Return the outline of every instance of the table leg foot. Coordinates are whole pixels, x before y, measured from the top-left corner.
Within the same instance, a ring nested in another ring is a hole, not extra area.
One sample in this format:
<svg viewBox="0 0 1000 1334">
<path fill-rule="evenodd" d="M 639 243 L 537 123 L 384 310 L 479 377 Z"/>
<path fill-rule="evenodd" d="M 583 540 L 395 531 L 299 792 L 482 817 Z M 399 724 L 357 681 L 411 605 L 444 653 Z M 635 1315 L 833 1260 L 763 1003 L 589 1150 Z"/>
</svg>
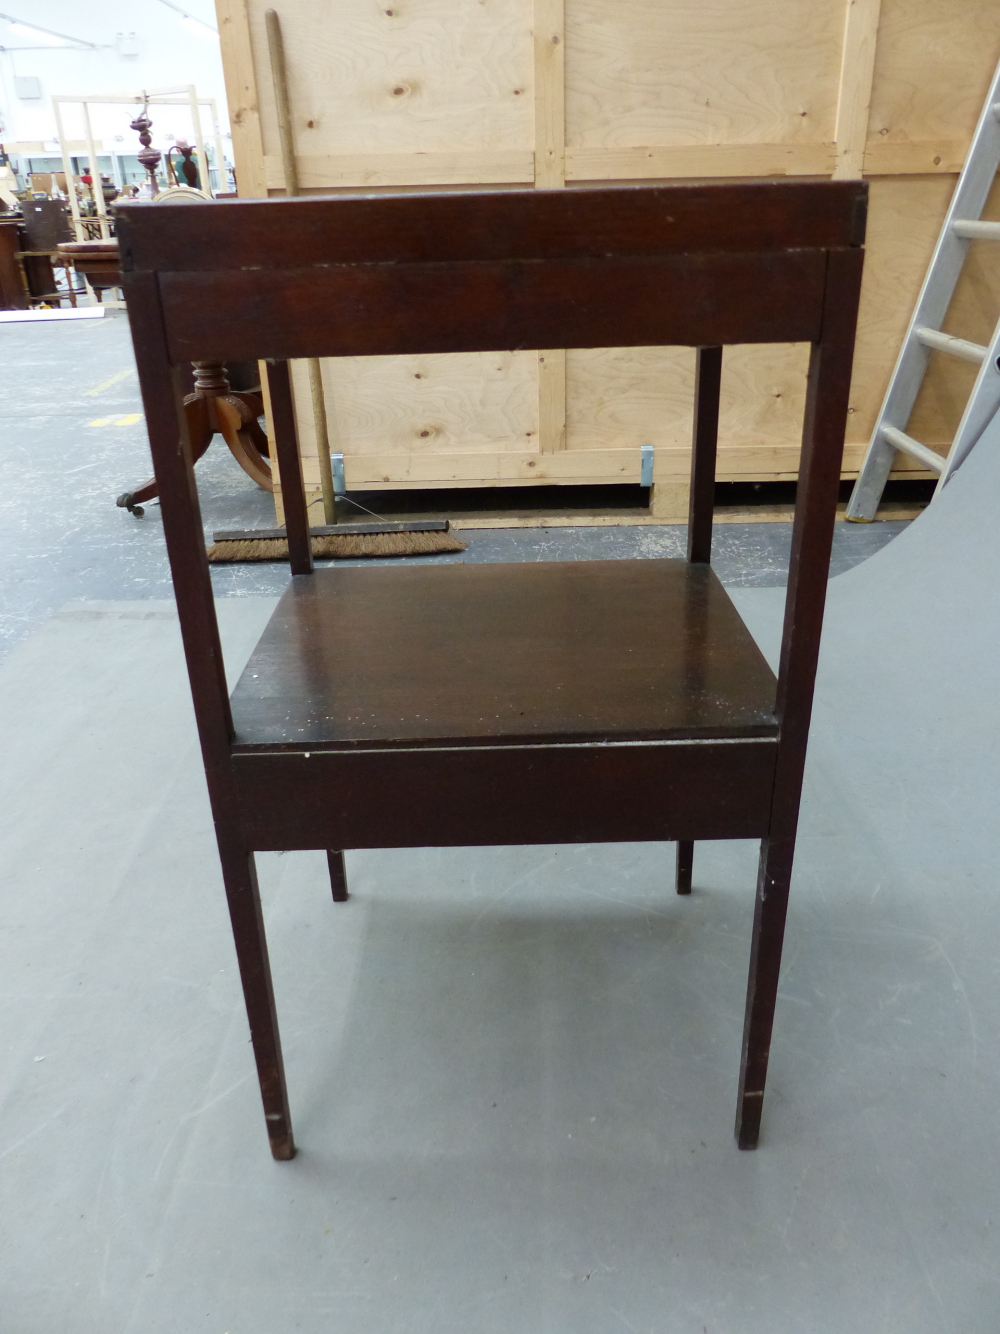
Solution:
<svg viewBox="0 0 1000 1334">
<path fill-rule="evenodd" d="M 345 861 L 343 851 L 337 850 L 328 850 L 327 855 L 332 891 L 333 902 L 344 902 L 348 900 L 348 892 Z"/>
<path fill-rule="evenodd" d="M 694 841 L 679 841 L 676 846 L 676 892 L 681 895 L 690 895 L 692 887 Z"/>
</svg>

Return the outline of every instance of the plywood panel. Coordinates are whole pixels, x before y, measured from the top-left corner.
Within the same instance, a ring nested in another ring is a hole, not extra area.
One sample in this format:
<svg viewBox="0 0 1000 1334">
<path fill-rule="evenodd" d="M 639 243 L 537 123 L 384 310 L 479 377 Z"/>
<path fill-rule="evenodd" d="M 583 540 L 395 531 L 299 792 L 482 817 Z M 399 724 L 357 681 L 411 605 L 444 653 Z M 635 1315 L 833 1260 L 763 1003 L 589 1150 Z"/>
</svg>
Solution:
<svg viewBox="0 0 1000 1334">
<path fill-rule="evenodd" d="M 476 486 L 575 485 L 599 482 L 635 484 L 640 480 L 641 455 L 639 450 L 606 448 L 575 453 L 563 452 L 543 457 L 531 452 L 433 453 L 421 459 L 408 452 L 348 456 L 344 460 L 348 489 L 404 489 L 411 485 L 440 488 Z M 718 476 L 721 481 L 745 481 L 758 479 L 763 467 L 771 470 L 775 478 L 793 480 L 798 473 L 799 443 L 762 440 L 757 446 L 728 446 L 720 451 Z M 656 462 L 656 487 L 669 486 L 687 477 L 690 460 L 690 446 L 659 449 Z M 852 444 L 845 449 L 844 476 L 848 476 L 859 467 L 865 446 Z M 304 479 L 308 491 L 319 493 L 319 474 L 315 457 L 304 460 Z"/>
<path fill-rule="evenodd" d="M 436 452 L 501 452 L 537 449 L 535 360 L 533 352 L 350 358 L 323 361 L 324 388 L 332 430 L 336 430 L 337 447 L 346 454 L 411 453 L 422 458 Z M 310 420 L 300 420 L 299 427 L 305 455 L 315 455 L 315 437 Z M 300 418 L 309 417 L 300 406 Z"/>
<path fill-rule="evenodd" d="M 693 179 L 723 177 L 823 175 L 832 173 L 837 158 L 834 143 L 806 143 L 693 144 L 629 147 L 568 147 L 565 154 L 567 179 L 574 181 Z"/>
<path fill-rule="evenodd" d="M 848 430 L 848 464 L 863 452 L 1000 47 L 995 0 L 674 0 L 475 0 L 288 0 L 279 7 L 286 42 L 298 165 L 305 190 L 528 183 L 559 189 L 566 181 L 867 173 L 872 185 L 868 247 Z M 638 469 L 638 444 L 655 443 L 659 509 L 679 507 L 688 465 L 692 380 L 690 352 L 666 349 L 599 350 L 464 358 L 376 359 L 325 365 L 331 441 L 346 453 L 348 475 L 371 485 L 520 485 L 590 479 L 616 481 Z M 726 352 L 718 475 L 733 478 L 794 476 L 800 434 L 806 352 L 801 348 L 739 348 Z M 263 194 L 283 186 L 263 26 L 264 0 L 217 0 L 241 194 Z M 975 368 L 935 354 L 910 427 L 919 438 L 944 450 L 956 425 Z M 977 246 L 945 323 L 950 332 L 985 342 L 1000 309 L 1000 247 Z M 308 479 L 315 475 L 315 446 L 307 409 L 301 422 Z"/>
<path fill-rule="evenodd" d="M 296 153 L 308 157 L 379 154 L 530 152 L 533 146 L 533 77 L 530 9 L 526 1 L 482 0 L 462 5 L 450 0 L 379 0 L 323 0 L 284 0 L 279 8 L 285 45 Z M 258 77 L 265 154 L 276 159 L 280 153 L 271 83 L 260 76 L 268 69 L 263 19 L 265 4 L 252 0 L 249 21 Z"/>
<path fill-rule="evenodd" d="M 835 179 L 859 179 L 862 173 L 871 98 L 874 64 L 881 0 L 848 0 L 842 49 L 834 136 L 837 159 L 833 175 Z"/>
<path fill-rule="evenodd" d="M 250 24 L 247 0 L 216 0 L 217 15 L 238 188 L 242 197 L 263 197 L 267 196 L 256 72 L 250 34 Z"/>
<path fill-rule="evenodd" d="M 535 168 L 535 183 L 540 188 L 561 188 L 565 182 L 565 60 L 565 13 L 564 0 L 535 0 L 533 20 Z"/>
<path fill-rule="evenodd" d="M 826 142 L 833 140 L 845 7 L 825 0 L 747 0 L 735 7 L 731 0 L 674 0 L 668 4 L 653 4 L 646 0 L 572 0 L 566 10 L 566 147 L 571 148 L 733 143 Z"/>
<path fill-rule="evenodd" d="M 610 437 L 620 445 L 653 443 L 659 464 L 661 448 L 690 447 L 694 380 L 694 355 L 691 349 L 633 348 L 571 351 L 567 354 L 567 430 L 572 449 L 598 449 Z M 783 439 L 796 448 L 801 432 L 808 348 L 800 345 L 727 347 L 724 354 L 720 412 L 720 450 L 735 446 L 770 446 Z"/>
<path fill-rule="evenodd" d="M 902 144 L 927 140 L 959 141 L 967 147 L 1000 55 L 1000 14 L 993 0 L 882 0 L 869 120 L 869 139 Z"/>
<path fill-rule="evenodd" d="M 531 183 L 535 175 L 535 154 L 529 150 L 484 152 L 466 151 L 403 153 L 375 152 L 368 154 L 295 154 L 300 187 L 303 192 L 345 188 L 395 187 L 441 185 Z M 262 158 L 267 189 L 279 191 L 284 188 L 284 173 L 280 156 L 267 155 Z"/>
</svg>

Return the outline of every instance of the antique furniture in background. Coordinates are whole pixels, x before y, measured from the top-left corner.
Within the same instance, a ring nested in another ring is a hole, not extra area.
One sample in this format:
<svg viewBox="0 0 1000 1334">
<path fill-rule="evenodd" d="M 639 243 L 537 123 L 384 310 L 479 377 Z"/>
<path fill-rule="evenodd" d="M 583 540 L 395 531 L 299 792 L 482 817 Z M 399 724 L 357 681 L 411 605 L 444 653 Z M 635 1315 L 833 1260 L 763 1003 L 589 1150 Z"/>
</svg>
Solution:
<svg viewBox="0 0 1000 1334">
<path fill-rule="evenodd" d="M 234 389 L 230 384 L 225 365 L 213 362 L 196 362 L 193 383 L 184 401 L 193 459 L 197 461 L 207 450 L 216 434 L 221 435 L 239 465 L 263 490 L 273 489 L 267 437 L 258 422 L 264 411 L 262 395 L 257 387 Z M 58 246 L 59 258 L 86 276 L 99 299 L 103 291 L 122 286 L 118 240 L 105 241 L 66 242 Z M 157 481 L 153 477 L 139 486 L 118 496 L 116 504 L 141 518 L 143 503 L 157 496 Z"/>
<path fill-rule="evenodd" d="M 28 296 L 17 257 L 20 247 L 19 231 L 21 224 L 20 217 L 0 216 L 0 309 L 8 310 L 25 309 L 29 306 Z"/>
<path fill-rule="evenodd" d="M 61 243 L 70 239 L 72 232 L 66 205 L 61 199 L 25 199 L 22 204 L 24 243 L 18 259 L 23 269 L 31 301 L 38 302 L 60 301 L 66 297 L 75 308 L 77 294 L 75 290 L 72 266 L 60 252 Z M 65 289 L 58 289 L 54 267 L 62 267 L 65 275 Z"/>
<path fill-rule="evenodd" d="M 186 425 L 193 463 L 204 455 L 216 434 L 220 434 L 241 468 L 264 490 L 273 490 L 268 438 L 257 421 L 264 413 L 262 394 L 256 390 L 234 390 L 230 385 L 225 366 L 220 362 L 195 361 L 193 391 L 183 397 Z M 131 492 L 125 492 L 117 498 L 116 504 L 141 518 L 143 503 L 159 494 L 155 476 Z"/>
</svg>

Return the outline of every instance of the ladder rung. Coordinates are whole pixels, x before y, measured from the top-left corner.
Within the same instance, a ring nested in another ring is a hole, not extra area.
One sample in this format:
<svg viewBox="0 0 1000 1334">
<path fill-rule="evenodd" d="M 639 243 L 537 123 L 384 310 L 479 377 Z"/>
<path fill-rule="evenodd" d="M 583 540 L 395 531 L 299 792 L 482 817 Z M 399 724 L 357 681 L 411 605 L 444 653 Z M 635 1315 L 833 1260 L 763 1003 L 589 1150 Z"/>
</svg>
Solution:
<svg viewBox="0 0 1000 1334">
<path fill-rule="evenodd" d="M 952 229 L 956 236 L 966 239 L 977 239 L 1000 240 L 1000 222 L 993 221 L 967 220 L 953 220 Z"/>
<path fill-rule="evenodd" d="M 930 348 L 946 352 L 977 364 L 982 364 L 987 354 L 987 347 L 970 341 L 959 338 L 919 325 L 914 331 L 915 335 L 920 343 Z"/>
<path fill-rule="evenodd" d="M 946 461 L 943 457 L 898 429 L 890 426 L 884 426 L 881 431 L 882 437 L 896 448 L 915 458 L 927 468 L 938 473 L 942 472 Z"/>
</svg>

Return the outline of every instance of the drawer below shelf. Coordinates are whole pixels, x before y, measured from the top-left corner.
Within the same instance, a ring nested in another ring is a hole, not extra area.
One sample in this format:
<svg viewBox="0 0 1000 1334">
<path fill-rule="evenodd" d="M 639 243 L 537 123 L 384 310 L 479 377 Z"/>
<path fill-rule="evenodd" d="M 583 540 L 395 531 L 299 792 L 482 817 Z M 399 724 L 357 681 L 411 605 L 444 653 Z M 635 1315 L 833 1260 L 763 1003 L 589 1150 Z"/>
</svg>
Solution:
<svg viewBox="0 0 1000 1334">
<path fill-rule="evenodd" d="M 245 841 L 254 850 L 520 845 L 525 844 L 762 837 L 767 831 L 778 741 L 765 739 L 462 746 L 419 746 L 352 750 L 245 752 L 232 757 Z"/>
</svg>

